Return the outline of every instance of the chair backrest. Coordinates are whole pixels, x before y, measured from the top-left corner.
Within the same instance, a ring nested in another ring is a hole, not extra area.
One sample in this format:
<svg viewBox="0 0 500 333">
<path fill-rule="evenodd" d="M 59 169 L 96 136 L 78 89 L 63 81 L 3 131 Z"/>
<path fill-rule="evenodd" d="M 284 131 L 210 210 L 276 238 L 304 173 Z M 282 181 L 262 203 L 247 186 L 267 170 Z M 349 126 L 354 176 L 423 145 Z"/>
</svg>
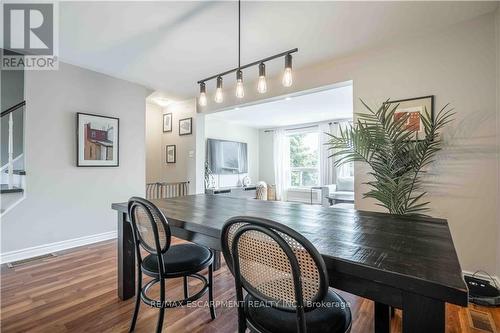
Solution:
<svg viewBox="0 0 500 333">
<path fill-rule="evenodd" d="M 311 243 L 301 235 L 288 227 L 273 221 L 254 217 L 241 216 L 229 219 L 223 227 L 221 240 L 223 253 L 227 264 L 235 278 L 236 289 L 243 288 L 254 297 L 274 307 L 287 311 L 296 311 L 299 331 L 304 331 L 304 312 L 313 308 L 326 297 L 328 290 L 328 278 L 325 264 L 321 256 Z M 244 300 L 238 299 L 239 303 Z"/>
<path fill-rule="evenodd" d="M 353 192 L 354 190 L 354 178 L 352 177 L 339 177 L 336 182 L 337 188 L 336 186 L 336 191 L 342 191 Z"/>
<path fill-rule="evenodd" d="M 146 199 L 160 199 L 176 197 L 188 195 L 188 191 L 189 181 L 185 181 L 187 182 L 166 183 L 163 182 L 149 183 L 146 184 Z"/>
<path fill-rule="evenodd" d="M 171 232 L 167 220 L 161 211 L 151 202 L 143 198 L 133 197 L 128 202 L 128 212 L 132 225 L 134 237 L 137 247 L 141 246 L 143 248 L 149 253 L 158 255 L 160 256 L 167 251 L 170 246 L 171 238 Z M 138 258 L 140 258 L 140 253 L 138 253 Z"/>
</svg>

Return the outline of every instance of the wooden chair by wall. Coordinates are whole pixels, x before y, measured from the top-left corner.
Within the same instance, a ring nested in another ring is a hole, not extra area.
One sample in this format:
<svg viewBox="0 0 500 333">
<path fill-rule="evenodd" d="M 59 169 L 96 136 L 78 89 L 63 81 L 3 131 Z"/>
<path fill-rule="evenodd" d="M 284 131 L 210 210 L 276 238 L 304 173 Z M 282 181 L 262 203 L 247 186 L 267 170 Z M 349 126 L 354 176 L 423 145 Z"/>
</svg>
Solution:
<svg viewBox="0 0 500 333">
<path fill-rule="evenodd" d="M 188 195 L 189 189 L 189 181 L 184 182 L 176 182 L 170 183 L 162 182 L 150 183 L 146 184 L 146 199 L 162 199 L 175 197 Z"/>
</svg>

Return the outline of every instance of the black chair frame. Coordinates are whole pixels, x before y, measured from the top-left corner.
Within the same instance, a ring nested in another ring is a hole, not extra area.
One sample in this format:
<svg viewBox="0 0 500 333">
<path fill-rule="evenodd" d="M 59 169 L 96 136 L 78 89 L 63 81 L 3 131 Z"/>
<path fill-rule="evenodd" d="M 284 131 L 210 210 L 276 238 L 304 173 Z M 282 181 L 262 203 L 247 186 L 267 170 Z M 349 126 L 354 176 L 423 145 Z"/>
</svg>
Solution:
<svg viewBox="0 0 500 333">
<path fill-rule="evenodd" d="M 224 256 L 227 264 L 233 274 L 235 282 L 237 300 L 239 305 L 238 310 L 238 329 L 239 333 L 244 333 L 247 327 L 254 332 L 268 332 L 257 323 L 252 322 L 246 315 L 244 307 L 240 304 L 244 304 L 243 289 L 245 290 L 257 299 L 278 309 L 290 312 L 296 312 L 297 316 L 297 332 L 304 333 L 307 331 L 305 318 L 305 312 L 315 309 L 315 305 L 319 304 L 324 299 L 328 292 L 328 279 L 326 266 L 321 255 L 311 243 L 304 237 L 292 229 L 286 226 L 270 220 L 255 217 L 243 216 L 237 216 L 228 220 L 224 226 L 222 232 L 222 247 Z M 287 256 L 292 270 L 292 276 L 294 284 L 294 290 L 296 302 L 295 306 L 291 306 L 281 305 L 274 300 L 267 297 L 253 287 L 242 278 L 239 265 L 238 246 L 238 242 L 242 235 L 247 232 L 253 230 L 260 232 L 268 236 L 278 244 Z M 289 245 L 278 232 L 288 235 L 300 243 L 311 256 L 318 268 L 320 284 L 318 292 L 309 304 L 304 304 L 303 297 L 299 263 L 293 251 Z M 230 250 L 227 240 L 227 234 L 231 226 L 236 223 L 250 223 L 239 228 L 233 236 L 233 241 Z"/>
<path fill-rule="evenodd" d="M 216 317 L 213 299 L 213 269 L 214 255 L 212 250 L 210 250 L 210 258 L 195 272 L 189 270 L 172 273 L 167 272 L 163 258 L 163 256 L 170 247 L 171 241 L 171 232 L 167 220 L 163 214 L 154 204 L 147 200 L 139 197 L 133 197 L 129 200 L 128 207 L 128 211 L 130 219 L 132 225 L 138 271 L 137 284 L 137 292 L 134 312 L 130 328 L 131 333 L 135 328 L 141 300 L 148 305 L 160 309 L 156 330 L 156 332 L 161 332 L 164 318 L 164 310 L 185 305 L 200 298 L 208 291 L 210 312 L 212 320 Z M 134 210 L 138 207 L 142 208 L 150 221 L 154 236 L 155 248 L 151 248 L 141 237 L 136 224 Z M 165 298 L 165 280 L 173 278 L 178 278 L 183 277 L 183 285 L 184 299 L 167 302 Z M 141 247 L 150 254 L 156 255 L 158 271 L 151 271 L 143 267 L 143 259 L 141 253 Z M 202 288 L 195 294 L 189 297 L 188 283 L 188 276 L 202 281 Z M 159 217 L 160 222 L 166 233 L 166 243 L 164 247 L 161 247 L 159 234 L 157 225 L 154 221 L 153 213 Z M 149 290 L 158 283 L 160 287 L 160 299 L 156 300 L 151 298 L 147 295 Z M 142 283 L 142 274 L 154 278 L 143 286 Z M 208 279 L 198 272 L 208 267 Z"/>
</svg>

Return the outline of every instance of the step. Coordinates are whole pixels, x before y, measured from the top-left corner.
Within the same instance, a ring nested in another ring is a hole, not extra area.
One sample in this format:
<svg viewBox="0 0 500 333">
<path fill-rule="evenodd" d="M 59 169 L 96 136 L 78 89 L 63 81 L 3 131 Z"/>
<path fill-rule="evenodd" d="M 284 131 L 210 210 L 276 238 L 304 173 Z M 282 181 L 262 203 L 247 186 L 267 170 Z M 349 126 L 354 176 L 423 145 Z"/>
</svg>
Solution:
<svg viewBox="0 0 500 333">
<path fill-rule="evenodd" d="M 20 175 L 26 175 L 26 171 L 24 170 L 13 170 L 13 174 Z M 8 170 L 3 171 L 6 173 L 8 173 Z"/>
<path fill-rule="evenodd" d="M 14 187 L 9 188 L 8 184 L 1 184 L 0 191 L 1 194 L 8 193 L 17 193 L 25 191 L 21 188 L 13 186 Z"/>
</svg>

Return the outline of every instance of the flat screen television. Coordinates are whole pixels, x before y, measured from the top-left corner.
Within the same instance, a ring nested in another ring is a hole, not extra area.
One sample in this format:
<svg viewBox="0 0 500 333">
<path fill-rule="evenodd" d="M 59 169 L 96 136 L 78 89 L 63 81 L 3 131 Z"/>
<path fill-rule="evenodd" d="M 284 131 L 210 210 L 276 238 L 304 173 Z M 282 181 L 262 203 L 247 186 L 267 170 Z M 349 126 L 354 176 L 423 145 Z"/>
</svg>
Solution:
<svg viewBox="0 0 500 333">
<path fill-rule="evenodd" d="M 207 162 L 213 174 L 240 174 L 248 172 L 247 143 L 208 138 L 207 141 Z"/>
</svg>

